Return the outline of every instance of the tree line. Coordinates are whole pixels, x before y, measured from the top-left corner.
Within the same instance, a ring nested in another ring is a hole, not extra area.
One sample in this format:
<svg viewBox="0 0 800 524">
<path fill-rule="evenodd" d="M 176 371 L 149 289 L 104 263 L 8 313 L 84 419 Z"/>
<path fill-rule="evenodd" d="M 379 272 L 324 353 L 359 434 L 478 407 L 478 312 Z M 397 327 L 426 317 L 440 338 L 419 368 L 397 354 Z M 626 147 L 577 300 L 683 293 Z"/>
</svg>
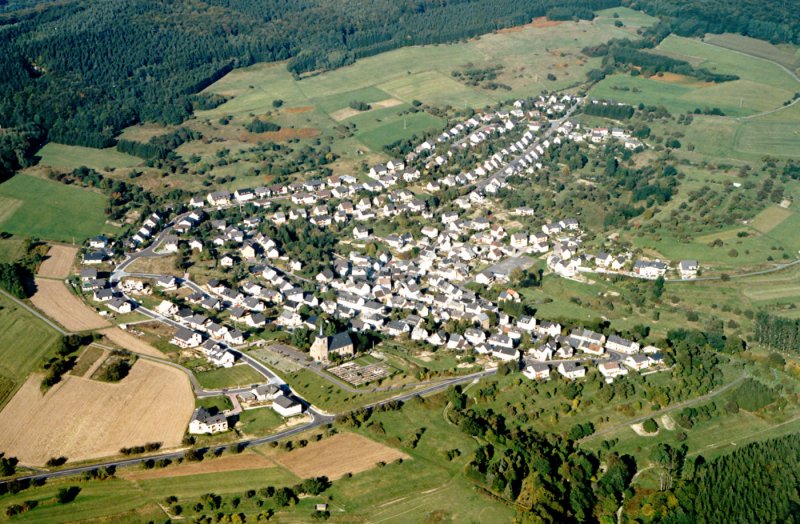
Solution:
<svg viewBox="0 0 800 524">
<path fill-rule="evenodd" d="M 755 317 L 755 324 L 754 328 L 756 341 L 778 351 L 796 352 L 800 346 L 800 320 L 783 317 L 764 311 L 758 311 Z"/>
</svg>

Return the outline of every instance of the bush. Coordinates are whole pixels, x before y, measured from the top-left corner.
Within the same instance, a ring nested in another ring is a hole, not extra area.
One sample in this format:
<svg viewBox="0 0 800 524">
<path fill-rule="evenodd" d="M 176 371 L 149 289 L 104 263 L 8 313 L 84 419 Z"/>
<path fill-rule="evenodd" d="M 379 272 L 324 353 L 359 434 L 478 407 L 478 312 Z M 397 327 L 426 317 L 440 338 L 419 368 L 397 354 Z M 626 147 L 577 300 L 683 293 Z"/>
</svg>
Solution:
<svg viewBox="0 0 800 524">
<path fill-rule="evenodd" d="M 56 497 L 56 501 L 60 504 L 65 504 L 73 502 L 80 492 L 81 488 L 77 486 L 71 486 L 67 488 L 60 488 L 57 493 Z"/>
<path fill-rule="evenodd" d="M 367 111 L 371 109 L 370 105 L 362 101 L 354 101 L 356 100 L 349 102 L 349 107 L 355 110 L 360 111 Z"/>
<path fill-rule="evenodd" d="M 643 422 L 643 430 L 647 432 L 648 433 L 653 433 L 657 432 L 659 428 L 658 427 L 657 423 L 651 418 L 650 418 Z"/>
<path fill-rule="evenodd" d="M 257 118 L 245 126 L 247 130 L 252 133 L 259 133 L 279 131 L 281 128 L 280 126 L 274 123 L 261 120 Z"/>
</svg>

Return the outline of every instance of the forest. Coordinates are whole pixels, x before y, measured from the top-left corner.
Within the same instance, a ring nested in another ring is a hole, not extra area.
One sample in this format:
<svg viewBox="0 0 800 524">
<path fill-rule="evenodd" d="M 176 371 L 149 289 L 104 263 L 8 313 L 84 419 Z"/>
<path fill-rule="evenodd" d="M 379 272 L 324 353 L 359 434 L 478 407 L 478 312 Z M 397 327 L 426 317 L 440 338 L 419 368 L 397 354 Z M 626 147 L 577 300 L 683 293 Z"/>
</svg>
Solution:
<svg viewBox="0 0 800 524">
<path fill-rule="evenodd" d="M 136 122 L 151 121 L 178 125 L 196 108 L 219 102 L 194 95 L 234 68 L 260 62 L 287 60 L 290 71 L 300 74 L 343 66 L 360 58 L 408 45 L 448 42 L 526 23 L 554 8 L 588 11 L 619 5 L 619 0 L 500 0 L 488 3 L 477 0 L 359 0 L 338 3 L 330 0 L 287 1 L 226 0 L 161 2 L 156 0 L 87 0 L 44 4 L 35 10 L 19 10 L 0 16 L 0 124 L 5 128 L 34 124 L 41 127 L 49 140 L 93 147 L 111 147 L 119 130 Z"/>
<path fill-rule="evenodd" d="M 755 321 L 755 335 L 756 341 L 778 351 L 795 352 L 800 348 L 800 321 L 796 319 L 785 318 L 765 311 L 760 311 L 756 314 Z"/>
<path fill-rule="evenodd" d="M 674 485 L 664 484 L 665 488 L 642 499 L 639 512 L 646 522 L 680 523 L 751 522 L 794 522 L 797 514 L 797 486 L 800 482 L 800 455 L 796 452 L 800 445 L 800 435 L 793 434 L 782 437 L 749 444 L 707 463 L 701 455 L 690 459 L 680 449 L 656 450 L 652 458 L 659 458 Z"/>
<path fill-rule="evenodd" d="M 632 8 L 642 10 L 653 16 L 665 17 L 673 21 L 673 30 L 681 36 L 700 36 L 706 32 L 717 33 L 732 32 L 770 41 L 774 43 L 800 43 L 800 21 L 796 2 L 787 2 L 783 0 L 706 0 L 702 1 L 670 0 L 626 0 L 625 4 Z"/>
</svg>

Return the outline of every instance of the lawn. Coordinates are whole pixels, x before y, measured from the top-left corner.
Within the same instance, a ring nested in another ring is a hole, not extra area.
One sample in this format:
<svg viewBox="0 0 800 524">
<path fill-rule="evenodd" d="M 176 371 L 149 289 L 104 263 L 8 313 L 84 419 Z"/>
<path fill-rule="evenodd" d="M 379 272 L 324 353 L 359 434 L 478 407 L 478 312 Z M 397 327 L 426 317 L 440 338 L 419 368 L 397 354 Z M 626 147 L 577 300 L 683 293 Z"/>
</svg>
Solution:
<svg viewBox="0 0 800 524">
<path fill-rule="evenodd" d="M 261 407 L 263 408 L 249 409 L 240 413 L 236 428 L 244 434 L 250 436 L 260 436 L 273 433 L 275 429 L 283 425 L 285 421 L 283 417 L 277 413 L 270 407 Z"/>
<path fill-rule="evenodd" d="M 201 385 L 207 389 L 219 389 L 240 386 L 248 386 L 252 384 L 264 382 L 264 377 L 248 365 L 244 364 L 240 364 L 229 368 L 219 368 L 208 371 L 196 372 L 195 375 Z"/>
<path fill-rule="evenodd" d="M 27 377 L 34 370 L 38 368 L 44 356 L 50 352 L 59 337 L 58 333 L 11 300 L 0 294 L 0 408 L 8 401 L 15 390 Z"/>
<path fill-rule="evenodd" d="M 47 166 L 59 169 L 70 170 L 83 166 L 99 170 L 105 170 L 117 168 L 137 166 L 142 163 L 142 159 L 119 152 L 114 148 L 100 149 L 60 144 L 51 142 L 42 147 L 37 154 L 40 158 L 39 165 Z"/>
<path fill-rule="evenodd" d="M 22 174 L 18 174 L 0 185 L 0 229 L 16 235 L 38 237 L 43 239 L 72 242 L 80 242 L 101 232 L 112 230 L 105 222 L 104 210 L 107 201 L 105 197 L 92 191 Z"/>
</svg>

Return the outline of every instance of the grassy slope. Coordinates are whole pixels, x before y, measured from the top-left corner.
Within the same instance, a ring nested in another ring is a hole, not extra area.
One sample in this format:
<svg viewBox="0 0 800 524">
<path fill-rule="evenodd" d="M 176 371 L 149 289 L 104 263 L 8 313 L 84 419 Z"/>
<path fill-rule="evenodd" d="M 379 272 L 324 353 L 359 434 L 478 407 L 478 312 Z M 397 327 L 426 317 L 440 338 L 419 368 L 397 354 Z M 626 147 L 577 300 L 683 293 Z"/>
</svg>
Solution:
<svg viewBox="0 0 800 524">
<path fill-rule="evenodd" d="M 119 152 L 115 148 L 99 149 L 53 143 L 48 143 L 36 154 L 41 157 L 40 165 L 52 167 L 59 169 L 70 170 L 83 166 L 98 169 L 132 167 L 142 163 L 142 159 Z"/>
<path fill-rule="evenodd" d="M 0 210 L 0 229 L 14 234 L 37 237 L 51 240 L 80 242 L 107 229 L 105 222 L 104 211 L 106 200 L 102 195 L 87 190 L 33 177 L 28 175 L 19 174 L 0 185 L 0 209 L 6 206 L 7 213 Z"/>
</svg>

